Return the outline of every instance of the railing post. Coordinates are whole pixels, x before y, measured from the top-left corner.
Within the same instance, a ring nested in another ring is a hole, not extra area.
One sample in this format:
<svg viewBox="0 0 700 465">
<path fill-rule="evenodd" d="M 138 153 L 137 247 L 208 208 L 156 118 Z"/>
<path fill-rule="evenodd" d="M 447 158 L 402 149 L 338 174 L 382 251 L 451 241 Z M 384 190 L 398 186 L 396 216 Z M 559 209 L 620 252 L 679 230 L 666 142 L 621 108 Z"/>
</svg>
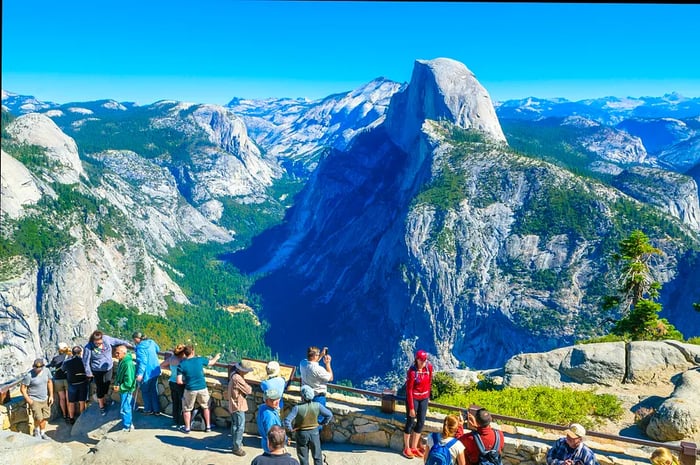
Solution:
<svg viewBox="0 0 700 465">
<path fill-rule="evenodd" d="M 382 391 L 381 402 L 381 411 L 384 413 L 392 414 L 395 412 L 396 396 L 395 398 L 396 391 L 391 389 L 386 389 Z"/>
<path fill-rule="evenodd" d="M 697 448 L 695 443 L 681 441 L 680 444 L 681 449 L 680 456 L 680 461 L 681 465 L 696 465 L 697 455 Z"/>
</svg>

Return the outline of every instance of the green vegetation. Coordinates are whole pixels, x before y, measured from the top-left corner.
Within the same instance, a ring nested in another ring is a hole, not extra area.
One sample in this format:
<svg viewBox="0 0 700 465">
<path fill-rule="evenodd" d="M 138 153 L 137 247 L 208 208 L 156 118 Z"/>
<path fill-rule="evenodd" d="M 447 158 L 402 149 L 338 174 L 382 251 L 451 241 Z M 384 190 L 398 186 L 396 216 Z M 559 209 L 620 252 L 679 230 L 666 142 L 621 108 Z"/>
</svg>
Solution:
<svg viewBox="0 0 700 465">
<path fill-rule="evenodd" d="M 499 389 L 487 380 L 465 386 L 458 385 L 454 380 L 447 380 L 449 375 L 442 373 L 436 373 L 433 380 L 433 386 L 437 394 L 432 400 L 441 404 L 460 406 L 478 405 L 501 415 L 517 417 L 536 421 L 562 425 L 574 422 L 580 423 L 587 427 L 593 427 L 607 419 L 618 420 L 623 414 L 621 403 L 616 396 L 607 394 L 597 394 L 591 390 L 583 391 L 566 388 L 557 389 L 546 387 L 513 388 L 509 387 Z"/>
<path fill-rule="evenodd" d="M 624 337 L 629 340 L 653 340 L 670 339 L 683 340 L 683 335 L 671 324 L 665 319 L 659 318 L 658 314 L 661 310 L 661 304 L 654 301 L 659 297 L 661 284 L 653 278 L 651 274 L 650 263 L 654 257 L 662 253 L 660 249 L 652 246 L 648 237 L 641 230 L 635 230 L 626 238 L 619 242 L 619 253 L 613 254 L 613 259 L 619 266 L 618 291 L 616 295 L 606 297 L 602 308 L 607 311 L 616 310 L 621 312 L 622 318 L 616 322 L 611 334 Z"/>
<path fill-rule="evenodd" d="M 270 351 L 264 342 L 265 325 L 259 325 L 252 314 L 243 312 L 232 314 L 224 310 L 203 306 L 198 307 L 178 304 L 169 299 L 165 317 L 140 313 L 136 308 L 128 308 L 113 301 L 103 302 L 97 310 L 100 321 L 100 329 L 108 334 L 128 340 L 134 331 L 138 330 L 155 340 L 163 351 L 172 349 L 177 343 L 193 344 L 200 355 L 212 355 L 218 352 L 222 353 L 221 363 L 225 363 L 245 357 L 270 359 Z"/>
<path fill-rule="evenodd" d="M 466 182 L 464 176 L 447 165 L 443 165 L 441 174 L 437 176 L 427 185 L 425 189 L 418 194 L 413 201 L 414 205 L 427 204 L 432 205 L 444 211 L 453 208 L 466 198 Z"/>
<path fill-rule="evenodd" d="M 0 235 L 0 260 L 5 260 L 12 256 L 19 255 L 33 258 L 37 263 L 44 263 L 48 260 L 54 258 L 63 250 L 71 245 L 75 241 L 67 231 L 39 216 L 27 216 L 18 221 L 4 220 L 2 235 Z"/>
</svg>

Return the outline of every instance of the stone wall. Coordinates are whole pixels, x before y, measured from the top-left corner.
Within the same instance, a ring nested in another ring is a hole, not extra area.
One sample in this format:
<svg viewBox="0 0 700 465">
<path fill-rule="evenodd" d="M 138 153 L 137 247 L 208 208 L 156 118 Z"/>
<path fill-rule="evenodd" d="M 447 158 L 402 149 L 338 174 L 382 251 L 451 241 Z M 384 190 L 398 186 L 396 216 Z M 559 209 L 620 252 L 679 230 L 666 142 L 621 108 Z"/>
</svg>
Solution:
<svg viewBox="0 0 700 465">
<path fill-rule="evenodd" d="M 328 398 L 328 407 L 334 414 L 334 421 L 322 430 L 322 440 L 327 441 L 393 449 L 398 452 L 403 448 L 403 427 L 405 416 L 403 404 L 397 404 L 397 411 L 391 414 L 381 412 L 381 400 L 332 393 Z M 542 432 L 529 428 L 500 425 L 505 434 L 504 465 L 527 465 L 544 464 L 547 449 L 562 433 Z M 587 442 L 593 449 L 601 465 L 648 465 L 648 458 L 652 449 L 631 444 L 600 441 L 590 438 Z M 227 378 L 225 373 L 206 369 L 207 383 L 212 399 L 212 421 L 220 428 L 230 427 L 226 396 Z M 10 402 L 0 407 L 2 428 L 31 433 L 33 426 L 22 398 L 17 392 Z M 255 419 L 257 407 L 263 403 L 262 394 L 257 384 L 248 398 L 249 409 L 246 415 L 246 434 L 258 435 Z M 168 379 L 169 372 L 165 369 L 158 383 L 162 411 L 169 416 L 172 412 Z M 284 418 L 299 400 L 299 386 L 293 383 L 284 394 L 284 408 L 280 415 Z M 430 410 L 425 431 L 440 431 L 444 415 Z M 141 404 L 140 395 L 137 400 Z"/>
</svg>

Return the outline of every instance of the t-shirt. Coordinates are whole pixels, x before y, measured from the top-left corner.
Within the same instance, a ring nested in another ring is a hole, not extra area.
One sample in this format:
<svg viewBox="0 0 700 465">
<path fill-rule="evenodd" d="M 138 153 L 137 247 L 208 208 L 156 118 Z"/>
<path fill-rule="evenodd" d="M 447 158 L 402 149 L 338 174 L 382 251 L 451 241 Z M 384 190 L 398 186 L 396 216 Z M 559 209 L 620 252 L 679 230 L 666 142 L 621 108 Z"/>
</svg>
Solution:
<svg viewBox="0 0 700 465">
<path fill-rule="evenodd" d="M 63 362 L 62 369 L 66 372 L 68 383 L 73 384 L 77 384 L 85 382 L 87 378 L 85 371 L 86 371 L 81 357 L 75 356 Z"/>
<path fill-rule="evenodd" d="M 456 463 L 456 457 L 460 454 L 465 450 L 465 447 L 458 439 L 449 449 L 453 464 Z M 433 440 L 433 433 L 428 434 L 427 441 L 428 452 L 431 449 L 434 443 Z M 455 438 L 450 438 L 444 439 L 440 433 L 439 438 L 440 444 L 446 444 Z"/>
<path fill-rule="evenodd" d="M 209 360 L 204 357 L 192 357 L 194 358 L 185 359 L 181 361 L 177 368 L 178 375 L 182 374 L 185 385 L 185 389 L 192 391 L 206 389 L 206 382 L 203 369 L 209 364 Z"/>
<path fill-rule="evenodd" d="M 302 385 L 309 385 L 314 391 L 315 395 L 324 394 L 327 392 L 327 384 L 331 378 L 331 373 L 329 372 L 316 361 L 312 362 L 308 360 L 302 360 L 300 363 L 300 372 L 302 381 Z"/>
<path fill-rule="evenodd" d="M 49 370 L 44 367 L 38 374 L 35 369 L 30 370 L 23 380 L 22 385 L 28 386 L 27 393 L 32 400 L 43 401 L 48 400 L 48 382 L 50 378 Z"/>
<path fill-rule="evenodd" d="M 267 452 L 263 454 L 256 457 L 251 463 L 251 465 L 299 465 L 299 462 L 295 459 L 288 453 L 278 455 L 274 455 Z"/>
</svg>

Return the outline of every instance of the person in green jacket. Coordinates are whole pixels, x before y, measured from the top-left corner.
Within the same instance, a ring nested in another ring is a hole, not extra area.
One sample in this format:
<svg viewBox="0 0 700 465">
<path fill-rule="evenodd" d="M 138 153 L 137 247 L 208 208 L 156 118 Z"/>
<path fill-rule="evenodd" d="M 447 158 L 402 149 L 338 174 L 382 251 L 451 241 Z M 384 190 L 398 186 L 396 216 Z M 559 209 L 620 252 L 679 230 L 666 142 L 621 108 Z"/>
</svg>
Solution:
<svg viewBox="0 0 700 465">
<path fill-rule="evenodd" d="M 119 345 L 115 350 L 116 357 L 119 361 L 117 372 L 114 382 L 113 389 L 120 393 L 121 404 L 120 413 L 124 427 L 123 430 L 127 432 L 134 429 L 132 421 L 132 411 L 133 395 L 136 387 L 135 376 L 135 367 L 132 355 L 129 353 L 124 345 Z"/>
</svg>

